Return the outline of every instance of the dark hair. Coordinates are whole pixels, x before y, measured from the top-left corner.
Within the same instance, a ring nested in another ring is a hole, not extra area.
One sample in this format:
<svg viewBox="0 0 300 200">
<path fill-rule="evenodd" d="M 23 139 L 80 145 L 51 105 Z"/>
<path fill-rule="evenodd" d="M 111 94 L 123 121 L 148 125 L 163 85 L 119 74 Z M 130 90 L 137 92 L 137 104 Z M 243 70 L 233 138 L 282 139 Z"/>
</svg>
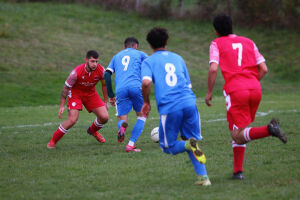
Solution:
<svg viewBox="0 0 300 200">
<path fill-rule="evenodd" d="M 96 59 L 100 56 L 99 55 L 97 51 L 93 50 L 89 50 L 86 54 L 86 58 L 88 59 L 92 57 Z"/>
<path fill-rule="evenodd" d="M 146 38 L 148 42 L 152 47 L 152 48 L 156 49 L 158 48 L 165 47 L 167 43 L 168 38 L 169 38 L 167 29 L 158 27 L 154 27 L 156 28 L 151 29 L 148 33 Z"/>
<path fill-rule="evenodd" d="M 214 18 L 213 23 L 215 29 L 221 37 L 222 36 L 226 36 L 233 33 L 232 22 L 231 17 L 227 15 L 221 14 L 222 15 L 218 15 Z"/>
<path fill-rule="evenodd" d="M 127 37 L 124 42 L 124 46 L 127 48 L 128 47 L 133 47 L 133 45 L 138 44 L 139 44 L 138 38 L 137 40 L 135 37 Z"/>
</svg>

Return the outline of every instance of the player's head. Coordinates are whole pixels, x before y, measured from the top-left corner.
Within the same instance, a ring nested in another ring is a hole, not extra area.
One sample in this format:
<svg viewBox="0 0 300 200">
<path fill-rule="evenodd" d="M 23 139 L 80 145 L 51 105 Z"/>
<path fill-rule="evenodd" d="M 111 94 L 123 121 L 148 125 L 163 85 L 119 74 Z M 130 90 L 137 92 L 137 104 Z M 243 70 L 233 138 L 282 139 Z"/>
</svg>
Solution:
<svg viewBox="0 0 300 200">
<path fill-rule="evenodd" d="M 86 58 L 85 59 L 87 68 L 89 71 L 93 71 L 97 68 L 98 60 L 99 55 L 97 51 L 93 50 L 89 50 L 86 54 Z"/>
<path fill-rule="evenodd" d="M 160 48 L 164 48 L 167 44 L 168 38 L 169 38 L 167 29 L 158 27 L 154 27 L 156 28 L 151 29 L 148 33 L 146 38 L 148 42 L 154 50 Z"/>
<path fill-rule="evenodd" d="M 127 37 L 124 42 L 124 47 L 127 48 L 133 48 L 137 49 L 139 44 L 138 38 L 137 40 L 135 37 Z"/>
<path fill-rule="evenodd" d="M 233 33 L 232 21 L 230 17 L 230 16 L 222 14 L 216 16 L 213 21 L 213 25 L 216 31 L 219 36 L 226 36 Z"/>
</svg>

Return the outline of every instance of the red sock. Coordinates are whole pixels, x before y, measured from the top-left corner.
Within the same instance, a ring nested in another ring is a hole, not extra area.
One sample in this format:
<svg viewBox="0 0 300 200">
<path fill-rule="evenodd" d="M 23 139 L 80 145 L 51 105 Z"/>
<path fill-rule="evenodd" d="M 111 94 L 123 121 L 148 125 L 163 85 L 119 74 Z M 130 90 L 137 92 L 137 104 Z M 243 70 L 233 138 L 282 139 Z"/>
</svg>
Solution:
<svg viewBox="0 0 300 200">
<path fill-rule="evenodd" d="M 239 171 L 243 172 L 243 164 L 245 151 L 246 145 L 238 145 L 234 143 L 233 144 L 233 151 L 234 155 L 233 164 L 233 169 L 234 173 L 237 173 Z"/>
<path fill-rule="evenodd" d="M 62 129 L 61 130 L 62 126 L 60 126 L 54 133 L 52 139 L 51 139 L 53 143 L 54 141 L 55 145 L 63 136 L 67 131 L 68 130 Z"/>
<path fill-rule="evenodd" d="M 89 128 L 89 131 L 92 133 L 94 133 L 99 130 L 103 127 L 103 124 L 98 123 L 97 119 L 96 119 Z"/>
<path fill-rule="evenodd" d="M 249 136 L 251 140 L 259 139 L 262 138 L 270 136 L 269 132 L 268 131 L 268 127 L 266 126 L 262 126 L 264 127 L 254 127 L 250 128 L 249 132 Z"/>
</svg>

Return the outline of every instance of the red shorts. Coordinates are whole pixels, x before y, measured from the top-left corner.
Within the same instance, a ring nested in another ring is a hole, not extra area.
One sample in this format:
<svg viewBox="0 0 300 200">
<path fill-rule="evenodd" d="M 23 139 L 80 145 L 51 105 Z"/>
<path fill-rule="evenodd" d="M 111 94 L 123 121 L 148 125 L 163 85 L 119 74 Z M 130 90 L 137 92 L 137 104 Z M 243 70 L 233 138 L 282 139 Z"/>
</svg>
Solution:
<svg viewBox="0 0 300 200">
<path fill-rule="evenodd" d="M 230 131 L 231 130 L 233 130 L 234 125 L 238 128 L 242 128 L 246 127 L 252 122 L 253 122 L 255 118 L 256 112 L 260 103 L 261 97 L 262 96 L 261 89 L 249 89 L 251 90 L 247 90 L 235 91 L 229 94 L 224 93 L 225 98 L 226 102 L 227 114 L 227 119 Z"/>
<path fill-rule="evenodd" d="M 68 99 L 68 103 L 67 105 L 68 109 L 73 109 L 82 110 L 82 105 L 84 105 L 86 109 L 89 113 L 92 112 L 93 109 L 100 107 L 105 106 L 99 95 L 96 91 L 94 93 L 86 94 L 79 94 L 75 92 L 72 92 L 72 90 L 69 91 Z"/>
</svg>

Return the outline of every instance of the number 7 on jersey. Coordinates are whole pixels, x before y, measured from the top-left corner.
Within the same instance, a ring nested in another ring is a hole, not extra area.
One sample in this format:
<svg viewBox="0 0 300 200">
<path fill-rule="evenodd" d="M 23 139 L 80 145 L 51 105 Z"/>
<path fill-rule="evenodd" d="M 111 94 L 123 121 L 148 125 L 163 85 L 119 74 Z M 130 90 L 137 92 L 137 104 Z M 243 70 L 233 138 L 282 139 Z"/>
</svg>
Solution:
<svg viewBox="0 0 300 200">
<path fill-rule="evenodd" d="M 238 66 L 241 66 L 242 60 L 242 55 L 243 47 L 241 43 L 232 43 L 232 46 L 233 50 L 239 49 L 238 50 Z"/>
</svg>

